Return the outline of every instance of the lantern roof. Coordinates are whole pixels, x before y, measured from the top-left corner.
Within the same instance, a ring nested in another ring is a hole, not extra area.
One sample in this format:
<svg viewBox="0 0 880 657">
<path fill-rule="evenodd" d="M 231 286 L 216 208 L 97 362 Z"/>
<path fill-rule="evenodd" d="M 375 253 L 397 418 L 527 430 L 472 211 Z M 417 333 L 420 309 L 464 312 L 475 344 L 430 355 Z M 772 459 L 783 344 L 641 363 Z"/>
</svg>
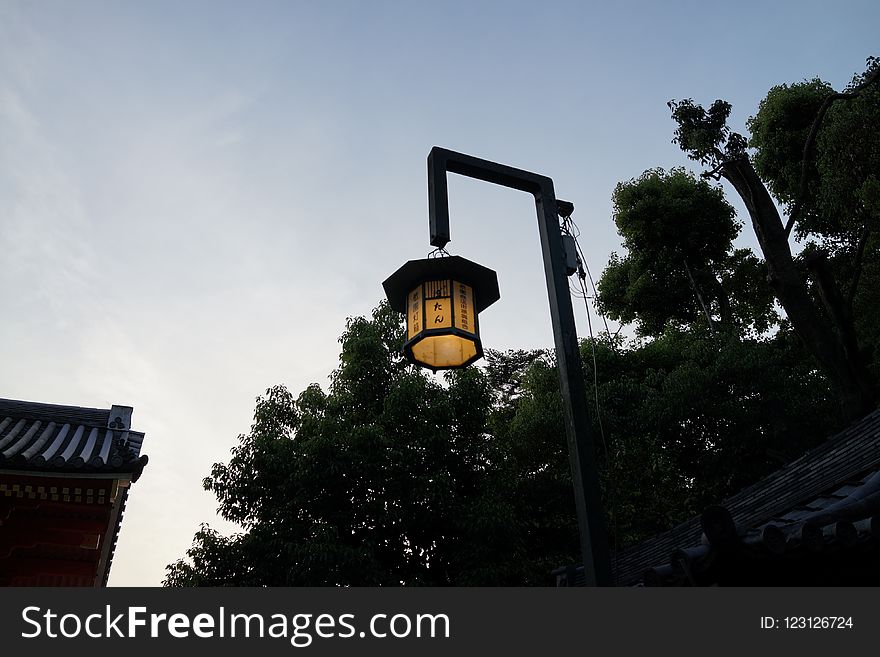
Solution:
<svg viewBox="0 0 880 657">
<path fill-rule="evenodd" d="M 452 279 L 470 286 L 474 289 L 475 308 L 478 313 L 497 301 L 500 295 L 496 271 L 459 256 L 448 256 L 408 261 L 382 283 L 392 309 L 405 314 L 407 294 L 420 283 L 431 280 Z"/>
</svg>

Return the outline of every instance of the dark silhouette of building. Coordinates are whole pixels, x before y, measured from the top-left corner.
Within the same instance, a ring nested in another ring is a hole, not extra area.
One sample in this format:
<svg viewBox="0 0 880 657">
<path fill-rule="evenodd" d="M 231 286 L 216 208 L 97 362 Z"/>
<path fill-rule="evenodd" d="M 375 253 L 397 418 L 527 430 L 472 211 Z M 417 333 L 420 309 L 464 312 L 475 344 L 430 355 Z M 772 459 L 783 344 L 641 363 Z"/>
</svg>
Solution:
<svg viewBox="0 0 880 657">
<path fill-rule="evenodd" d="M 880 585 L 880 408 L 767 477 L 669 531 L 621 551 L 614 559 L 615 584 L 625 586 L 837 586 Z M 553 572 L 559 586 L 578 586 L 584 581 L 580 566 L 567 566 Z"/>
</svg>

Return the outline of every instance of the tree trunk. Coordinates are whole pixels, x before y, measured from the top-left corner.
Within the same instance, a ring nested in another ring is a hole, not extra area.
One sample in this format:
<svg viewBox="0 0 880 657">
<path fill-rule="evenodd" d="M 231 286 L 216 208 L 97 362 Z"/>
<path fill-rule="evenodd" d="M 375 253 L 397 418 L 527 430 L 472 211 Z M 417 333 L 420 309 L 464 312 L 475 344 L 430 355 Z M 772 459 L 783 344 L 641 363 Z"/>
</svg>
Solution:
<svg viewBox="0 0 880 657">
<path fill-rule="evenodd" d="M 862 361 L 853 319 L 849 304 L 845 302 L 835 281 L 828 267 L 827 255 L 823 250 L 808 255 L 805 261 L 815 283 L 816 291 L 835 327 L 846 357 L 850 363 L 860 366 Z M 855 372 L 863 388 L 870 389 L 869 376 L 865 367 L 855 367 Z"/>
<path fill-rule="evenodd" d="M 724 163 L 719 173 L 733 185 L 748 209 L 754 230 L 767 265 L 771 284 L 794 329 L 837 388 L 843 414 L 848 421 L 859 418 L 872 409 L 875 402 L 874 390 L 859 373 L 864 370 L 864 365 L 849 359 L 840 338 L 810 297 L 806 283 L 794 263 L 786 233 L 777 209 L 763 183 L 746 156 Z"/>
<path fill-rule="evenodd" d="M 702 309 L 707 320 L 709 331 L 711 335 L 714 335 L 714 326 L 707 304 L 706 304 L 700 289 L 696 282 L 686 259 L 683 259 L 683 263 L 692 288 Z"/>
</svg>

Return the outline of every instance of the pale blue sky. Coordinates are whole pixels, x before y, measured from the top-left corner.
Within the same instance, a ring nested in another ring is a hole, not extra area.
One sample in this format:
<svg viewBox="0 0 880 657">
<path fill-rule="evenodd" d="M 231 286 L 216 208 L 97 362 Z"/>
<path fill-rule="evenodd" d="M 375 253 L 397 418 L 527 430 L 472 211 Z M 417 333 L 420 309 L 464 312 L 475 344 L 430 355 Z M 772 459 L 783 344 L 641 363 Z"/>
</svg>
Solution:
<svg viewBox="0 0 880 657">
<path fill-rule="evenodd" d="M 254 397 L 277 382 L 297 393 L 313 380 L 323 384 L 335 364 L 345 317 L 367 313 L 382 298 L 381 281 L 404 261 L 427 253 L 425 157 L 435 144 L 551 176 L 560 197 L 574 202 L 584 249 L 596 276 L 619 243 L 610 216 L 613 185 L 650 167 L 689 164 L 674 145 L 666 100 L 688 96 L 706 104 L 719 97 L 733 102 L 733 122 L 740 127 L 772 85 L 819 75 L 841 88 L 877 49 L 877 2 L 541 2 L 0 2 L 0 397 L 89 406 L 131 404 L 135 428 L 145 431 L 150 464 L 133 490 L 111 577 L 112 585 L 158 585 L 165 565 L 183 554 L 200 522 L 213 519 L 214 500 L 199 482 L 250 425 Z M 481 318 L 485 344 L 497 348 L 549 346 L 551 335 L 533 204 L 526 195 L 455 176 L 450 178 L 451 251 L 497 269 L 503 298 Z M 581 335 L 587 331 L 581 307 L 576 307 Z"/>
</svg>

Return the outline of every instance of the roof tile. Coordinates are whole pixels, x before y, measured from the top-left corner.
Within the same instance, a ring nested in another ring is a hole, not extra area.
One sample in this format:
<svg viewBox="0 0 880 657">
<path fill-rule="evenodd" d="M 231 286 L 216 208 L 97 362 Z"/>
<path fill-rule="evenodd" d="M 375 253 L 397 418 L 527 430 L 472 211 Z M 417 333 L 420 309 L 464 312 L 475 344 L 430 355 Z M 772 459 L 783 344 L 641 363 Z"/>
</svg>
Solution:
<svg viewBox="0 0 880 657">
<path fill-rule="evenodd" d="M 748 527 L 762 526 L 775 518 L 793 526 L 802 518 L 817 510 L 822 510 L 838 501 L 833 495 L 849 494 L 853 492 L 845 486 L 860 487 L 871 474 L 880 468 L 880 409 L 878 409 L 774 473 L 725 500 L 722 505 L 728 509 L 737 525 Z M 671 530 L 625 550 L 615 556 L 615 580 L 621 584 L 630 584 L 638 580 L 648 568 L 667 561 L 672 551 L 679 547 L 700 544 L 702 531 L 699 517 L 694 517 Z"/>
<path fill-rule="evenodd" d="M 110 418 L 111 410 L 64 406 L 14 400 L 0 399 L 0 470 L 33 471 L 73 471 L 83 475 L 120 474 L 127 473 L 137 480 L 148 458 L 140 455 L 144 434 L 129 430 L 126 425 Z"/>
</svg>

